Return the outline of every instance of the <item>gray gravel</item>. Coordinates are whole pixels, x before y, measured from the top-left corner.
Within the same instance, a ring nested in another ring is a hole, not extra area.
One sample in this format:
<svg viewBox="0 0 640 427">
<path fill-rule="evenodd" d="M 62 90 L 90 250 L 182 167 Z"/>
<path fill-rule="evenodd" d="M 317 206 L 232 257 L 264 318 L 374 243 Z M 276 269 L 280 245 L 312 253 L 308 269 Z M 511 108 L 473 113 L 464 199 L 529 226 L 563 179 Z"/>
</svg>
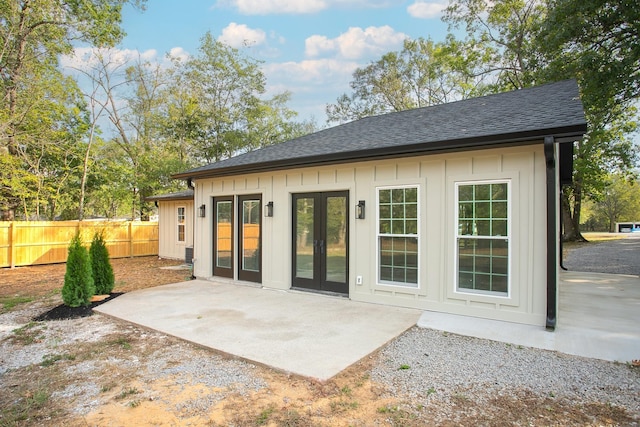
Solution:
<svg viewBox="0 0 640 427">
<path fill-rule="evenodd" d="M 571 250 L 564 261 L 564 265 L 569 271 L 592 272 L 615 274 L 640 275 L 640 233 L 633 233 L 623 239 L 602 242 L 591 244 Z"/>
<path fill-rule="evenodd" d="M 560 353 L 523 347 L 420 328 L 412 328 L 383 348 L 373 362 L 371 379 L 384 385 L 388 395 L 437 408 L 443 421 L 455 420 L 456 413 L 452 401 L 461 396 L 481 405 L 498 396 L 518 396 L 523 390 L 536 396 L 563 399 L 576 404 L 601 403 L 623 407 L 632 415 L 640 420 L 640 369 L 623 364 L 565 355 Z M 69 364 L 67 373 L 73 377 L 86 378 L 52 394 L 54 398 L 62 398 L 72 402 L 75 414 L 84 415 L 104 404 L 104 395 L 92 376 L 109 367 L 131 367 L 140 373 L 139 381 L 151 383 L 156 380 L 169 379 L 176 385 L 204 384 L 209 390 L 175 406 L 176 413 L 190 415 L 205 412 L 229 393 L 247 394 L 268 386 L 252 364 L 219 356 L 207 350 L 169 338 L 165 335 L 95 315 L 89 318 L 57 322 L 42 322 L 34 326 L 40 331 L 41 340 L 25 347 L 0 338 L 0 384 L 8 371 L 39 364 L 47 354 L 58 354 L 66 344 L 101 340 L 114 333 L 134 334 L 149 343 L 167 340 L 160 351 L 144 356 L 134 352 L 117 359 L 89 360 Z M 0 315 L 0 329 L 5 337 L 12 335 L 11 331 L 27 322 L 33 314 L 33 307 Z M 146 387 L 135 399 L 163 399 L 161 393 Z"/>
<path fill-rule="evenodd" d="M 632 414 L 640 415 L 640 369 L 628 365 L 566 355 L 559 353 L 452 334 L 416 327 L 396 339 L 382 350 L 379 363 L 373 368 L 372 379 L 388 386 L 391 395 L 406 395 L 424 404 L 430 401 L 448 401 L 451 396 L 462 395 L 471 397 L 477 404 L 498 395 L 510 395 L 522 391 L 529 391 L 538 396 L 564 398 L 579 403 L 601 402 L 624 407 Z"/>
</svg>

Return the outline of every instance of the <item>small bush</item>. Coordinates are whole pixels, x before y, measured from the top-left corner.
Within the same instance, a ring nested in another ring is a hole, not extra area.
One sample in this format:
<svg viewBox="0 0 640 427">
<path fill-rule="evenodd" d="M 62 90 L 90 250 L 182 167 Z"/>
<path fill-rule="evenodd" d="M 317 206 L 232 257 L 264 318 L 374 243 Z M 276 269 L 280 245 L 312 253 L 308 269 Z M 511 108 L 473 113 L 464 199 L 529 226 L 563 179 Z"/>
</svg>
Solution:
<svg viewBox="0 0 640 427">
<path fill-rule="evenodd" d="M 102 295 L 110 294 L 114 287 L 115 279 L 113 269 L 110 262 L 108 250 L 105 243 L 104 234 L 101 230 L 100 232 L 95 233 L 89 250 L 93 277 L 95 289 L 95 294 Z"/>
<path fill-rule="evenodd" d="M 79 234 L 76 234 L 70 243 L 62 292 L 62 297 L 64 304 L 73 307 L 85 306 L 89 305 L 95 290 L 92 273 L 90 257 L 88 251 L 83 245 Z"/>
</svg>

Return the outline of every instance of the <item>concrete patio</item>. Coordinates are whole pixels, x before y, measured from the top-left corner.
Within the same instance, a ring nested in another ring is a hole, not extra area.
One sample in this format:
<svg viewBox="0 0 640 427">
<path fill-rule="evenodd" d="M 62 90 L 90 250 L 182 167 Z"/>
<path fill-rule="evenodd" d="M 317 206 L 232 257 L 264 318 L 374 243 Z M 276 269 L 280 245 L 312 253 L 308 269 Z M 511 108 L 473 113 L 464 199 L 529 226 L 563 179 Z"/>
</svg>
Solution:
<svg viewBox="0 0 640 427">
<path fill-rule="evenodd" d="M 557 351 L 568 354 L 612 361 L 626 362 L 640 358 L 640 280 L 639 276 L 562 271 L 560 275 L 559 294 L 559 309 L 556 331 L 550 332 L 544 328 L 518 324 L 430 312 L 424 312 L 418 322 L 418 326 L 526 346 Z"/>
<path fill-rule="evenodd" d="M 188 282 L 172 284 L 128 293 L 97 307 L 96 311 L 196 343 L 212 349 L 284 371 L 326 381 L 416 324 L 422 311 L 416 310 L 354 302 L 347 299 L 307 293 L 278 291 L 220 281 L 193 280 Z"/>
<path fill-rule="evenodd" d="M 196 343 L 224 353 L 288 372 L 322 380 L 327 380 L 382 346 L 414 325 L 514 344 L 558 351 L 573 355 L 625 362 L 640 358 L 640 277 L 592 273 L 562 272 L 561 276 L 558 324 L 556 332 L 548 332 L 544 328 L 475 318 L 356 302 L 343 298 L 308 293 L 271 290 L 229 282 L 198 280 L 156 287 L 128 293 L 97 307 L 96 311 Z"/>
</svg>

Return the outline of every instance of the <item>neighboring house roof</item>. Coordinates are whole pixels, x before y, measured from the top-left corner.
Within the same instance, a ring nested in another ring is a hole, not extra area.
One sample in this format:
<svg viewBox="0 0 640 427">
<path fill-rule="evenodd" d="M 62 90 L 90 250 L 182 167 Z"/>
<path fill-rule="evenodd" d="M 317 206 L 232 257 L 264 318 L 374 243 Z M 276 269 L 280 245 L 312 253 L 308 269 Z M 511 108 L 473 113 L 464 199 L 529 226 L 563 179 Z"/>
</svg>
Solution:
<svg viewBox="0 0 640 427">
<path fill-rule="evenodd" d="M 576 80 L 567 80 L 540 86 L 432 106 L 368 117 L 247 153 L 177 174 L 172 177 L 185 179 L 213 177 L 245 173 L 373 159 L 383 157 L 398 157 L 430 152 L 457 151 L 476 148 L 512 145 L 550 136 L 566 138 L 570 141 L 580 138 L 587 130 L 586 122 Z"/>
<path fill-rule="evenodd" d="M 152 196 L 145 198 L 146 201 L 171 201 L 190 200 L 194 200 L 194 190 L 190 189 L 187 190 L 165 194 Z"/>
</svg>

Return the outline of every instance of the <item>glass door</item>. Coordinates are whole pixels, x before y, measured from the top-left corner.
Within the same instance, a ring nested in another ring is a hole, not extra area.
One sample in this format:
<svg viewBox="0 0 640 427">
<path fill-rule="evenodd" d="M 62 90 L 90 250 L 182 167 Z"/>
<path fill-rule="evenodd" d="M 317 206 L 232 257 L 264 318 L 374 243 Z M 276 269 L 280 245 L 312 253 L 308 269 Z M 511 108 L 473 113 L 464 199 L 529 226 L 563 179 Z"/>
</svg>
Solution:
<svg viewBox="0 0 640 427">
<path fill-rule="evenodd" d="M 292 280 L 293 286 L 307 289 L 348 294 L 348 192 L 327 192 L 323 193 L 293 194 L 293 229 Z"/>
<path fill-rule="evenodd" d="M 255 282 L 261 282 L 261 214 L 262 208 L 260 195 L 246 195 L 244 196 L 238 196 L 238 220 L 240 224 L 238 231 L 238 279 Z"/>
<path fill-rule="evenodd" d="M 213 275 L 232 278 L 234 269 L 233 260 L 233 197 L 216 197 L 213 201 L 213 219 L 214 223 L 213 232 Z"/>
</svg>

